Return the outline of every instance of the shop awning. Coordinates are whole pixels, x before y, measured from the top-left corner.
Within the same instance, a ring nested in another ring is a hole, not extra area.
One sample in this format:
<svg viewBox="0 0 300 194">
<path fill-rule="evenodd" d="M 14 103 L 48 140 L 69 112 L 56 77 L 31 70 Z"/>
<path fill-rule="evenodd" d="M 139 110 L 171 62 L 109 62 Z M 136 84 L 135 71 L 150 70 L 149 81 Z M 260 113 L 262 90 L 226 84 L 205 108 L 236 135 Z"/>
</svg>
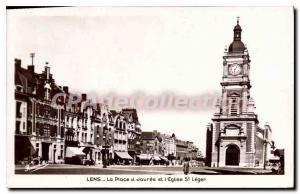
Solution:
<svg viewBox="0 0 300 194">
<path fill-rule="evenodd" d="M 87 155 L 83 152 L 83 148 L 75 147 L 67 147 L 66 150 L 66 157 L 80 156 L 84 156 Z"/>
<path fill-rule="evenodd" d="M 132 157 L 127 153 L 129 152 L 115 152 L 116 155 L 122 159 L 128 159 L 132 160 Z"/>
<path fill-rule="evenodd" d="M 280 157 L 276 156 L 272 157 L 268 160 L 271 162 L 272 161 L 276 162 L 274 161 L 279 161 L 280 159 Z"/>
<path fill-rule="evenodd" d="M 169 161 L 168 160 L 166 157 L 162 156 L 160 156 L 161 159 L 165 161 Z"/>
<path fill-rule="evenodd" d="M 159 155 L 153 155 L 153 160 L 158 161 L 162 160 L 161 159 Z"/>
<path fill-rule="evenodd" d="M 83 152 L 87 154 L 89 153 L 91 149 L 94 149 L 94 147 L 90 146 L 83 146 L 81 147 Z"/>
<path fill-rule="evenodd" d="M 139 155 L 136 157 L 140 158 L 140 160 L 151 160 L 152 156 L 148 154 L 143 154 Z"/>
</svg>

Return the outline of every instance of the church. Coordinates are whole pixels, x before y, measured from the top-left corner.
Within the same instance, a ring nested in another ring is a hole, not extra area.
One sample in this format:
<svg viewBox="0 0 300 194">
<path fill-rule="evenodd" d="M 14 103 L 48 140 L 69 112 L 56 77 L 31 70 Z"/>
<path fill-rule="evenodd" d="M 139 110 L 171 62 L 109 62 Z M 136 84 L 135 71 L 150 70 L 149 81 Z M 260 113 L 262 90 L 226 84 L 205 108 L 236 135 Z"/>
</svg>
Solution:
<svg viewBox="0 0 300 194">
<path fill-rule="evenodd" d="M 259 123 L 257 114 L 255 114 L 255 107 L 254 102 L 250 94 L 251 85 L 249 76 L 250 68 L 250 59 L 247 47 L 245 45 L 242 41 L 242 29 L 239 23 L 239 19 L 237 19 L 237 23 L 233 30 L 233 41 L 228 48 L 225 48 L 223 59 L 223 73 L 222 80 L 220 84 L 222 88 L 222 94 L 217 104 L 217 110 L 213 116 L 212 121 L 207 127 L 206 154 L 206 165 L 213 167 L 238 166 L 239 167 L 256 167 L 265 165 L 267 158 L 271 153 L 271 148 L 274 144 L 271 140 L 271 127 L 267 124 L 262 128 L 258 126 Z"/>
</svg>

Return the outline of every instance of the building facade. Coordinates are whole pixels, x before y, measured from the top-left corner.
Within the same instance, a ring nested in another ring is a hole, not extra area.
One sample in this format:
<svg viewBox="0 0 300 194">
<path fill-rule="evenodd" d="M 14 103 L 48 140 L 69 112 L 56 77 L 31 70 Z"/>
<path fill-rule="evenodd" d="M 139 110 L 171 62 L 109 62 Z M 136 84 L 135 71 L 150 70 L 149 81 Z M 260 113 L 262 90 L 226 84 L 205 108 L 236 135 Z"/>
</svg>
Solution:
<svg viewBox="0 0 300 194">
<path fill-rule="evenodd" d="M 101 164 L 104 160 L 111 164 L 118 156 L 122 159 L 132 160 L 132 158 L 128 153 L 129 150 L 134 157 L 141 152 L 140 144 L 141 130 L 141 126 L 138 120 L 137 110 L 133 109 L 125 109 L 119 112 L 112 110 L 105 104 L 95 103 L 88 99 L 86 94 L 77 95 L 70 92 L 67 86 L 62 87 L 57 85 L 50 72 L 50 68 L 47 63 L 43 72 L 39 74 L 34 71 L 34 64 L 29 65 L 26 69 L 21 66 L 21 60 L 15 59 L 15 104 L 16 110 L 15 123 L 15 162 L 16 164 L 29 162 L 36 159 L 50 163 L 72 163 L 75 157 L 81 157 L 87 160 L 92 160 L 97 164 Z M 53 98 L 57 101 L 52 102 Z"/>
<path fill-rule="evenodd" d="M 142 142 L 141 146 L 142 150 L 141 150 L 143 154 L 162 154 L 162 146 L 160 134 L 157 130 L 152 131 L 142 132 L 141 136 Z"/>
<path fill-rule="evenodd" d="M 35 161 L 50 163 L 87 164 L 93 163 L 106 165 L 114 163 L 123 164 L 136 163 L 155 164 L 162 164 L 170 160 L 182 160 L 186 157 L 191 159 L 196 157 L 197 149 L 192 142 L 177 139 L 174 134 L 170 135 L 162 134 L 156 130 L 151 132 L 142 132 L 136 108 L 124 108 L 118 111 L 114 110 L 110 110 L 106 104 L 94 103 L 85 93 L 78 95 L 71 92 L 68 86 L 61 86 L 57 85 L 50 71 L 50 66 L 46 63 L 43 73 L 35 73 L 33 63 L 26 68 L 21 67 L 21 60 L 15 59 L 15 105 L 16 109 L 15 124 L 15 163 L 17 164 Z"/>
<path fill-rule="evenodd" d="M 139 121 L 138 116 L 136 109 L 130 108 L 125 108 L 127 109 L 122 109 L 122 114 L 124 115 L 127 122 L 127 127 L 128 125 L 127 132 L 127 139 L 128 137 L 127 149 L 129 154 L 133 159 L 133 163 L 135 163 L 137 158 L 136 157 L 141 154 L 141 126 Z"/>
<path fill-rule="evenodd" d="M 177 160 L 182 161 L 186 158 L 188 157 L 188 144 L 187 142 L 182 140 L 176 139 L 176 154 L 175 156 Z"/>
<path fill-rule="evenodd" d="M 171 135 L 163 134 L 161 135 L 162 139 L 162 142 L 163 146 L 162 144 L 163 150 L 162 148 L 163 152 L 162 155 L 166 157 L 170 157 L 168 158 L 174 157 L 175 159 L 176 155 L 176 140 L 175 135 Z"/>
<path fill-rule="evenodd" d="M 21 60 L 17 59 L 15 61 L 15 89 L 16 111 L 15 149 L 15 163 L 26 160 L 32 160 L 33 158 L 40 157 L 42 161 L 53 163 L 63 163 L 64 155 L 64 119 L 63 106 L 59 105 L 60 104 L 54 105 L 50 102 L 52 98 L 56 93 L 61 92 L 61 88 L 56 85 L 49 68 L 46 63 L 45 69 L 41 74 L 35 73 L 33 64 L 29 65 L 27 69 L 21 67 Z"/>
</svg>

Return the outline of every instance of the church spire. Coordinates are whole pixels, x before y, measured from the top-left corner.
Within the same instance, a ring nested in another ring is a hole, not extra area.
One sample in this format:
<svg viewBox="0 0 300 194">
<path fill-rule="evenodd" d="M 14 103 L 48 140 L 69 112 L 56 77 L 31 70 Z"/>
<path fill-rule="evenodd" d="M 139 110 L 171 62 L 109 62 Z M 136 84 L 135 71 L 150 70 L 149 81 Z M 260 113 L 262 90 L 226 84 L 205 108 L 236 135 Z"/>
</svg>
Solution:
<svg viewBox="0 0 300 194">
<path fill-rule="evenodd" d="M 239 15 L 237 18 L 237 24 L 234 28 L 234 41 L 241 41 L 241 35 L 242 29 L 240 25 L 239 24 Z"/>
</svg>

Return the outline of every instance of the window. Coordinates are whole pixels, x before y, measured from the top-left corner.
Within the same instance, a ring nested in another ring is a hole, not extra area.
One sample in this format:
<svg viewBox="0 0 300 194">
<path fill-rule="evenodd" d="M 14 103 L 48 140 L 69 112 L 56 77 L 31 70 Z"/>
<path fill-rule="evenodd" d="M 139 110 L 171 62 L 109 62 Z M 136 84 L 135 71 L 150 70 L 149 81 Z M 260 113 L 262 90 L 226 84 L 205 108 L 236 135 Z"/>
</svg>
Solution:
<svg viewBox="0 0 300 194">
<path fill-rule="evenodd" d="M 22 113 L 20 111 L 21 106 L 21 102 L 17 102 L 16 107 L 16 116 L 17 118 L 21 118 L 22 117 Z"/>
<path fill-rule="evenodd" d="M 236 116 L 238 112 L 238 106 L 237 99 L 235 98 L 233 98 L 231 102 L 230 113 L 232 116 Z"/>
<path fill-rule="evenodd" d="M 43 129 L 44 133 L 43 135 L 49 137 L 50 135 L 50 130 L 49 125 L 45 124 L 44 127 L 44 131 Z"/>
<path fill-rule="evenodd" d="M 62 139 L 64 136 L 64 127 L 62 125 L 61 130 L 61 132 L 60 132 Z"/>
</svg>

